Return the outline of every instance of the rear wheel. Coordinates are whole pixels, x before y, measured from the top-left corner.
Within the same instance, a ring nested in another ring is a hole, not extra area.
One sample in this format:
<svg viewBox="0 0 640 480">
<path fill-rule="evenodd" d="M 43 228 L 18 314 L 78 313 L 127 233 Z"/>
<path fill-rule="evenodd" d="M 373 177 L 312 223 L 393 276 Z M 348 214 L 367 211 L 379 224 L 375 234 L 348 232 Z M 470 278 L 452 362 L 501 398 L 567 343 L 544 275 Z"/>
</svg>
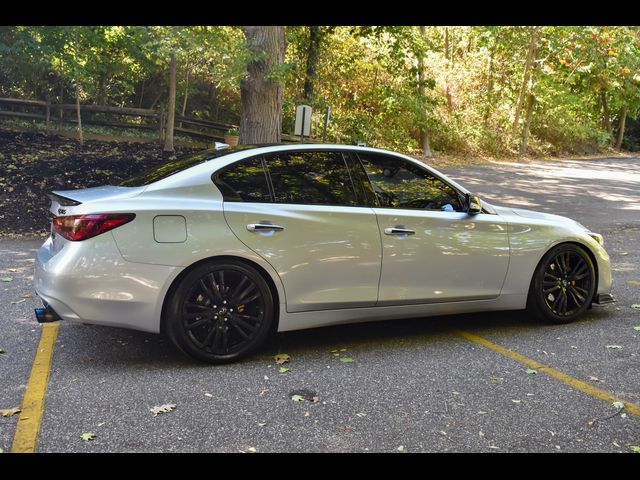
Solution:
<svg viewBox="0 0 640 480">
<path fill-rule="evenodd" d="M 572 322 L 590 307 L 595 291 L 596 282 L 594 265 L 588 253 L 582 248 L 573 244 L 562 244 L 549 251 L 543 258 L 536 269 L 529 293 L 528 304 L 531 311 L 539 318 L 548 322 L 560 324 Z"/>
<path fill-rule="evenodd" d="M 266 282 L 255 269 L 241 262 L 230 260 L 209 262 L 196 267 L 184 277 L 173 295 L 167 310 L 167 331 L 169 336 L 179 349 L 192 358 L 211 363 L 226 363 L 240 359 L 255 350 L 263 341 L 269 333 L 274 314 L 273 298 Z"/>
</svg>

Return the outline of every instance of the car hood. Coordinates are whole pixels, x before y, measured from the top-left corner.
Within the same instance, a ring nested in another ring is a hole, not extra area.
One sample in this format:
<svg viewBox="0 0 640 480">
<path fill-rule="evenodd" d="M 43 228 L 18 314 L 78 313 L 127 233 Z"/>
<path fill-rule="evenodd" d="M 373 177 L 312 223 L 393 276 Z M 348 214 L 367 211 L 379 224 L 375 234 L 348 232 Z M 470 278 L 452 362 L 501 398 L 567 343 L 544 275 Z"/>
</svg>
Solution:
<svg viewBox="0 0 640 480">
<path fill-rule="evenodd" d="M 543 220 L 551 223 L 564 225 L 568 227 L 577 228 L 581 230 L 587 230 L 584 226 L 578 222 L 570 218 L 554 214 L 544 213 L 536 211 L 518 208 L 514 208 L 501 206 L 496 206 L 492 205 L 496 212 L 507 219 L 509 221 L 522 221 L 517 217 L 528 219 Z"/>
</svg>

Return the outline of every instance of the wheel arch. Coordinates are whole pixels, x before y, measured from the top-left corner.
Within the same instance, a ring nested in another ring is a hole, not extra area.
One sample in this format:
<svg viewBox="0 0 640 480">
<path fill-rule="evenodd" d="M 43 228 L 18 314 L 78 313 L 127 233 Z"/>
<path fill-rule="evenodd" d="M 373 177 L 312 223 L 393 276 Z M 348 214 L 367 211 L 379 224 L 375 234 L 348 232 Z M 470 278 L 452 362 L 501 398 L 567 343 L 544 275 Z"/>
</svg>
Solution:
<svg viewBox="0 0 640 480">
<path fill-rule="evenodd" d="M 164 297 L 161 311 L 160 326 L 160 333 L 165 334 L 167 330 L 166 325 L 167 318 L 166 313 L 169 300 L 185 276 L 194 269 L 203 264 L 213 261 L 220 261 L 231 260 L 240 262 L 253 268 L 261 275 L 266 282 L 272 294 L 274 307 L 274 321 L 272 325 L 272 331 L 277 331 L 280 319 L 280 295 L 274 279 L 264 267 L 252 260 L 244 257 L 233 255 L 221 255 L 203 258 L 184 268 L 173 280 Z"/>
<path fill-rule="evenodd" d="M 559 242 L 549 245 L 544 251 L 538 260 L 532 273 L 529 285 L 529 290 L 527 294 L 528 298 L 531 291 L 537 270 L 543 260 L 552 249 L 564 245 L 574 245 L 579 247 L 586 251 L 594 267 L 595 274 L 594 277 L 595 284 L 594 295 L 597 294 L 599 279 L 599 266 L 595 255 L 591 248 L 587 244 L 574 240 L 564 240 Z"/>
</svg>

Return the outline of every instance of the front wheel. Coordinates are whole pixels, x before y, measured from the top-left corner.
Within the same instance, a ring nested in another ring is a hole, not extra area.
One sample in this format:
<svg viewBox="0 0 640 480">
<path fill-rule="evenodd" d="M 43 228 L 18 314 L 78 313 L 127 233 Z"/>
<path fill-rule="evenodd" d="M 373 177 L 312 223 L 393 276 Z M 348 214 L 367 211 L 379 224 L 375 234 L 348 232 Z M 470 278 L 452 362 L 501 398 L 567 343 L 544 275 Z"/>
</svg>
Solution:
<svg viewBox="0 0 640 480">
<path fill-rule="evenodd" d="M 263 342 L 270 330 L 274 315 L 274 304 L 270 289 L 260 274 L 253 268 L 241 262 L 228 260 L 209 262 L 196 267 L 184 277 L 172 296 L 167 311 L 166 326 L 169 337 L 179 349 L 192 358 L 211 363 L 227 363 L 240 359 L 253 351 Z"/>
<path fill-rule="evenodd" d="M 583 248 L 573 244 L 564 244 L 555 247 L 546 254 L 540 262 L 534 274 L 529 293 L 528 304 L 529 309 L 539 318 L 548 322 L 559 324 L 572 322 L 590 307 L 595 291 L 596 283 L 595 269 L 591 258 Z"/>
</svg>

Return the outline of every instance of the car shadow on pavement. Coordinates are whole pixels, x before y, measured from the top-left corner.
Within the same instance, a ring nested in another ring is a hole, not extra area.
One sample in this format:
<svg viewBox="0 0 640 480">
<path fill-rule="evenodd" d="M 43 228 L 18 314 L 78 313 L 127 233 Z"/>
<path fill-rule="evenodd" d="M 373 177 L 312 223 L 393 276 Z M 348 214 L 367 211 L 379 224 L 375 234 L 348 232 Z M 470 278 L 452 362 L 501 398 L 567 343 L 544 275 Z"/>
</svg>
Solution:
<svg viewBox="0 0 640 480">
<path fill-rule="evenodd" d="M 542 333 L 555 326 L 543 324 L 521 311 L 507 311 L 369 322 L 278 333 L 271 336 L 256 353 L 239 362 L 268 361 L 277 353 L 285 352 L 298 354 L 347 346 L 353 349 L 364 350 L 406 345 L 427 347 L 434 339 L 453 336 L 458 330 L 485 331 L 499 330 L 516 335 L 535 335 L 539 329 Z M 141 369 L 147 366 L 179 369 L 211 366 L 186 358 L 165 336 L 161 335 L 103 326 L 66 324 L 56 344 L 56 362 L 64 361 L 67 356 L 70 362 L 100 366 L 134 366 Z M 595 308 L 575 323 L 588 323 L 606 321 L 613 314 L 603 309 Z"/>
</svg>

